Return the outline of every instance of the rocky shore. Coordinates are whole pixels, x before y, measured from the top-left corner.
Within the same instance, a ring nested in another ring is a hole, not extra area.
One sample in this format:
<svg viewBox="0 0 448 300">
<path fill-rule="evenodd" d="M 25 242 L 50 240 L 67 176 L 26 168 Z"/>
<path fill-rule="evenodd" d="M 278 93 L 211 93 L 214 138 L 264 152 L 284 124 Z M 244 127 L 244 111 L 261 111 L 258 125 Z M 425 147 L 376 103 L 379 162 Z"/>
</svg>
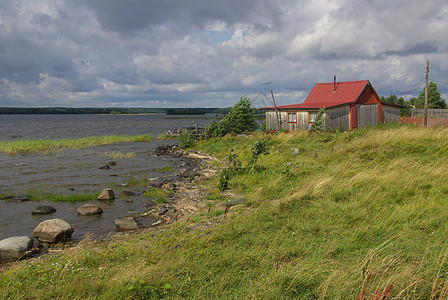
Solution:
<svg viewBox="0 0 448 300">
<path fill-rule="evenodd" d="M 147 211 L 132 215 L 128 215 L 118 219 L 114 222 L 118 232 L 142 230 L 160 227 L 189 217 L 206 208 L 205 192 L 197 184 L 200 180 L 216 176 L 217 171 L 209 162 L 216 159 L 210 156 L 196 152 L 183 150 L 176 146 L 160 146 L 153 151 L 156 156 L 170 156 L 184 159 L 184 163 L 177 176 L 160 182 L 154 182 L 147 186 L 147 191 L 154 189 L 169 191 L 170 196 L 165 199 L 164 203 L 151 203 Z M 34 230 L 31 236 L 11 237 L 0 241 L 0 262 L 3 263 L 43 254 L 51 249 L 66 247 L 75 242 L 71 240 L 71 236 L 75 229 L 64 220 L 55 218 L 43 221 Z M 77 214 L 86 216 L 97 214 L 102 214 L 101 206 L 90 204 L 85 204 L 78 207 Z M 33 209 L 33 214 L 51 214 L 56 210 L 50 206 L 40 206 Z M 116 197 L 111 189 L 104 189 L 97 200 L 112 200 Z M 122 191 L 129 197 L 135 196 L 134 192 Z"/>
</svg>

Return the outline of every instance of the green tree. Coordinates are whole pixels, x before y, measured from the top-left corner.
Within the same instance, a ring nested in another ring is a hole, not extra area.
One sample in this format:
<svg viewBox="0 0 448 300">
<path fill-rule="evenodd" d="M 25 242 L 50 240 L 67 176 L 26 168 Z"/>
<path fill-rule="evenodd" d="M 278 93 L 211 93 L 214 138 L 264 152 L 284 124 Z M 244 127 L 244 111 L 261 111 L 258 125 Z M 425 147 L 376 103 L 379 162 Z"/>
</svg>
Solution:
<svg viewBox="0 0 448 300">
<path fill-rule="evenodd" d="M 316 116 L 314 121 L 311 125 L 309 131 L 311 132 L 315 132 L 324 131 L 326 126 L 326 117 L 325 106 L 321 108 L 320 108 Z"/>
<path fill-rule="evenodd" d="M 388 103 L 392 104 L 401 105 L 400 114 L 400 116 L 407 116 L 411 113 L 412 105 L 414 105 L 413 102 L 409 101 L 405 101 L 403 97 L 398 98 L 395 94 L 391 94 L 391 95 L 387 97 L 381 96 L 380 101 L 383 103 Z"/>
<path fill-rule="evenodd" d="M 250 101 L 246 96 L 242 96 L 239 102 L 235 104 L 227 115 L 216 124 L 213 120 L 206 128 L 206 133 L 205 131 L 206 138 L 210 138 L 214 137 L 223 136 L 227 134 L 237 134 L 245 132 L 249 132 L 254 131 L 257 127 L 254 114 L 254 110 Z"/>
<path fill-rule="evenodd" d="M 436 83 L 432 82 L 430 82 L 428 86 L 428 108 L 440 109 L 447 108 L 447 104 L 445 100 L 441 97 L 441 95 L 438 90 L 437 85 Z M 425 90 L 424 88 L 421 94 L 420 94 L 418 98 L 411 98 L 411 103 L 412 101 L 415 107 L 415 108 L 420 109 L 425 108 Z"/>
</svg>

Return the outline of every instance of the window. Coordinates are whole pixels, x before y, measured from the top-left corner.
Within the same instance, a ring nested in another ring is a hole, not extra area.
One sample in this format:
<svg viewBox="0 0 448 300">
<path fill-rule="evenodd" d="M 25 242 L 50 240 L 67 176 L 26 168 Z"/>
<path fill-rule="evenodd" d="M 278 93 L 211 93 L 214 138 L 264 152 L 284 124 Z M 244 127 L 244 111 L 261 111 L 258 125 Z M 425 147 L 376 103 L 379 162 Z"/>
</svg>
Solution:
<svg viewBox="0 0 448 300">
<path fill-rule="evenodd" d="M 309 123 L 314 123 L 315 121 L 316 115 L 317 117 L 318 112 L 309 112 Z"/>
<path fill-rule="evenodd" d="M 287 121 L 289 123 L 297 123 L 297 113 L 295 112 L 288 112 L 288 116 Z"/>
</svg>

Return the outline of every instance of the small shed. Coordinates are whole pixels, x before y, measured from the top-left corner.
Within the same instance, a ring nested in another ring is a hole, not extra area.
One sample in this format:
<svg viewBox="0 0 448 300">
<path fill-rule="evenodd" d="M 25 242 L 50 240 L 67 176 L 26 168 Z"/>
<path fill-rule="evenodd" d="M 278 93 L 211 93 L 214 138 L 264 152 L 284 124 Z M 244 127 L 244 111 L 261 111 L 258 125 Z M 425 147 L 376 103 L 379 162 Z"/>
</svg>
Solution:
<svg viewBox="0 0 448 300">
<path fill-rule="evenodd" d="M 277 131 L 281 129 L 289 130 L 308 130 L 310 126 L 314 121 L 319 109 L 325 107 L 326 115 L 326 125 L 327 129 L 353 129 L 366 126 L 373 126 L 382 122 L 398 122 L 400 117 L 400 106 L 381 102 L 377 94 L 369 80 L 363 80 L 359 81 L 336 82 L 326 83 L 316 83 L 304 103 L 272 107 L 261 108 L 266 111 L 266 131 Z"/>
</svg>

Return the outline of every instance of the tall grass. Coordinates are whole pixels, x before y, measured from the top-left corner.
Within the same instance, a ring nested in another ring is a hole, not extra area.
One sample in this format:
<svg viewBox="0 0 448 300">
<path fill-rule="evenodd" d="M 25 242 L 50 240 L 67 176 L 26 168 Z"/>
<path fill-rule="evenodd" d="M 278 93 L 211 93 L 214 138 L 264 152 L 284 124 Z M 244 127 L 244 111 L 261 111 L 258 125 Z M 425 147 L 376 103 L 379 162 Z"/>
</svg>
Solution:
<svg viewBox="0 0 448 300">
<path fill-rule="evenodd" d="M 0 142 L 0 151 L 6 154 L 12 155 L 17 154 L 28 154 L 44 152 L 49 152 L 66 149 L 81 149 L 96 146 L 129 142 L 145 142 L 149 141 L 153 138 L 146 134 L 145 135 L 131 136 L 120 136 L 116 135 L 106 136 L 98 136 L 75 139 L 65 139 L 53 140 L 55 139 L 39 140 L 30 139 L 22 140 L 6 141 Z"/>
<path fill-rule="evenodd" d="M 230 182 L 231 192 L 243 194 L 249 209 L 237 205 L 224 213 L 218 213 L 223 207 L 213 205 L 217 196 L 209 197 L 210 210 L 201 212 L 194 218 L 180 221 L 165 229 L 109 240 L 101 244 L 86 242 L 59 255 L 21 262 L 0 274 L 0 298 L 80 298 L 101 299 L 187 298 L 324 299 L 353 299 L 359 295 L 371 300 L 391 287 L 389 299 L 446 299 L 448 289 L 448 243 L 448 184 L 447 129 L 431 129 L 403 126 L 380 126 L 356 131 L 317 134 L 297 133 L 282 133 L 271 136 L 270 155 L 261 157 L 258 163 L 266 168 L 257 173 L 236 175 Z M 249 147 L 261 134 L 249 138 L 227 137 L 197 144 L 197 149 L 223 158 L 233 146 L 242 161 L 249 159 Z M 190 230 L 193 220 L 202 224 L 221 224 L 204 231 Z M 206 181 L 204 189 L 216 193 L 217 179 Z"/>
</svg>

